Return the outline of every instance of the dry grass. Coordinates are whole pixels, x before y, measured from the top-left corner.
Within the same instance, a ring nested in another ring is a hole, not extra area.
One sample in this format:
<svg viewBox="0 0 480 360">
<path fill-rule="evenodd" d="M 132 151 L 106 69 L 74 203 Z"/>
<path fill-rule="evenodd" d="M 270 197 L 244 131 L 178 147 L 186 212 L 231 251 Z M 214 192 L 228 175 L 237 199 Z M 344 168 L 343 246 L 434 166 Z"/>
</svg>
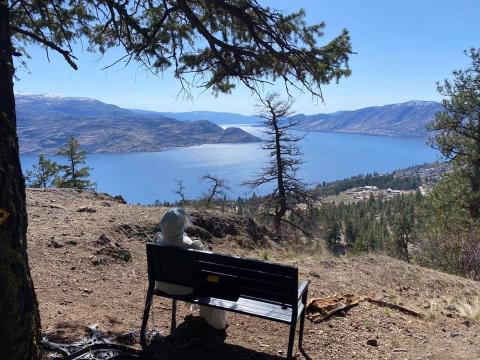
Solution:
<svg viewBox="0 0 480 360">
<path fill-rule="evenodd" d="M 428 307 L 426 310 L 426 317 L 431 320 L 435 320 L 436 319 L 440 316 L 442 311 L 445 307 L 445 302 L 440 299 L 434 299 L 429 302 Z"/>
<path fill-rule="evenodd" d="M 260 249 L 260 258 L 264 260 L 271 260 L 272 256 L 272 251 L 269 249 L 264 248 L 266 249 Z"/>
<path fill-rule="evenodd" d="M 460 315 L 471 320 L 480 320 L 480 298 L 478 297 L 477 297 L 472 300 L 466 301 L 458 301 L 453 304 L 454 307 L 459 314 Z"/>
<path fill-rule="evenodd" d="M 454 311 L 459 315 L 467 319 L 472 320 L 480 321 L 480 297 L 475 297 L 470 299 L 454 297 L 444 296 L 443 297 L 430 301 L 429 305 L 426 312 L 427 317 L 432 320 L 438 318 L 445 310 L 450 311 Z"/>
</svg>

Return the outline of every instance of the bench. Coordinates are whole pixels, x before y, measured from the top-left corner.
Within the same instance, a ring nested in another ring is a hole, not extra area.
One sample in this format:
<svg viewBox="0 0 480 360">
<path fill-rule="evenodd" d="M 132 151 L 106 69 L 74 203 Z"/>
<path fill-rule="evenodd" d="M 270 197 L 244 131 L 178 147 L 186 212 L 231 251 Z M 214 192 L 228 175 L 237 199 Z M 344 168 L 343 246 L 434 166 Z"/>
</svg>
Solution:
<svg viewBox="0 0 480 360">
<path fill-rule="evenodd" d="M 307 280 L 298 287 L 298 268 L 262 261 L 206 252 L 156 244 L 147 243 L 146 248 L 147 252 L 148 278 L 149 282 L 142 323 L 140 337 L 142 348 L 147 348 L 146 331 L 150 310 L 154 295 L 172 299 L 171 332 L 176 329 L 176 301 L 182 301 L 248 315 L 291 325 L 290 329 L 287 356 L 289 360 L 292 356 L 297 321 L 299 321 L 299 331 L 298 348 L 302 352 L 302 344 L 308 287 Z M 192 294 L 179 296 L 171 295 L 155 288 L 155 280 L 194 288 Z"/>
</svg>

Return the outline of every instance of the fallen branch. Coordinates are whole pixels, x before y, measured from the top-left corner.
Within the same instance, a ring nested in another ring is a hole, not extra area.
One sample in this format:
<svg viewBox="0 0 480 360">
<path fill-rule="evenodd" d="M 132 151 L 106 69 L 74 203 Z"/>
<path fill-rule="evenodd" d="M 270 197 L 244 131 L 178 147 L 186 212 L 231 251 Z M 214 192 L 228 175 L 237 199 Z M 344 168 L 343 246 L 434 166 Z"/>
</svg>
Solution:
<svg viewBox="0 0 480 360">
<path fill-rule="evenodd" d="M 381 306 L 386 307 L 400 311 L 418 318 L 424 319 L 424 315 L 416 311 L 397 304 L 378 299 L 374 299 L 370 297 L 366 297 L 364 300 Z"/>
<path fill-rule="evenodd" d="M 353 303 L 351 304 L 347 304 L 337 308 L 334 310 L 323 315 L 324 314 L 320 314 L 310 315 L 308 319 L 314 323 L 319 323 L 326 320 L 332 316 L 340 312 L 349 310 L 349 309 L 358 305 L 360 303 Z"/>
<path fill-rule="evenodd" d="M 354 294 L 345 294 L 343 295 L 337 294 L 321 299 L 314 299 L 308 304 L 307 309 L 307 318 L 314 323 L 318 323 L 326 320 L 332 316 L 341 312 L 346 311 L 355 306 L 357 306 L 362 299 Z"/>
<path fill-rule="evenodd" d="M 355 294 L 336 294 L 323 298 L 312 299 L 307 306 L 307 318 L 314 323 L 318 323 L 328 319 L 334 315 L 348 310 L 363 301 L 367 301 L 378 305 L 400 311 L 407 314 L 418 318 L 423 319 L 424 315 L 414 310 L 405 307 L 401 305 L 374 298 L 367 296 L 363 297 Z"/>
</svg>

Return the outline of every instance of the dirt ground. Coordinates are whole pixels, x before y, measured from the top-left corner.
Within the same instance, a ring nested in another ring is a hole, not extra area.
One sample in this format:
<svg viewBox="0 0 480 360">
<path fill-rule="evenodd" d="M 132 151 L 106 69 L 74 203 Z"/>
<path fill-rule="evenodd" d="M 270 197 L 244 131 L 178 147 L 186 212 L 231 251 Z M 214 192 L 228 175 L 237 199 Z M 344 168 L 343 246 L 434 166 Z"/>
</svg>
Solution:
<svg viewBox="0 0 480 360">
<path fill-rule="evenodd" d="M 242 221 L 237 221 L 240 231 L 230 229 L 223 238 L 211 235 L 215 229 L 194 227 L 194 233 L 206 239 L 209 247 L 214 251 L 264 259 L 299 266 L 302 278 L 310 281 L 309 298 L 322 297 L 338 293 L 351 293 L 373 296 L 408 307 L 425 315 L 423 320 L 395 310 L 365 302 L 349 310 L 345 315 L 317 324 L 306 321 L 304 342 L 305 354 L 296 353 L 299 359 L 480 359 L 479 321 L 467 316 L 461 316 L 454 304 L 461 303 L 479 304 L 480 283 L 412 265 L 381 255 L 371 255 L 335 258 L 319 250 L 306 251 L 300 254 L 285 250 L 271 241 L 254 239 L 249 231 L 241 229 Z M 50 339 L 77 340 L 85 335 L 86 325 L 97 324 L 101 331 L 113 336 L 134 331 L 138 336 L 147 286 L 145 242 L 152 238 L 164 208 L 135 206 L 120 203 L 105 195 L 69 190 L 49 190 L 27 189 L 29 221 L 29 255 L 33 278 L 39 302 L 43 331 Z M 169 351 L 168 359 L 275 359 L 285 357 L 288 338 L 288 326 L 246 316 L 229 313 L 229 325 L 226 338 L 208 347 L 193 345 L 181 350 Z M 148 326 L 164 335 L 169 335 L 170 302 L 155 298 L 152 320 Z M 180 331 L 188 329 L 189 323 L 183 320 L 189 313 L 188 306 L 180 306 L 177 322 Z"/>
</svg>

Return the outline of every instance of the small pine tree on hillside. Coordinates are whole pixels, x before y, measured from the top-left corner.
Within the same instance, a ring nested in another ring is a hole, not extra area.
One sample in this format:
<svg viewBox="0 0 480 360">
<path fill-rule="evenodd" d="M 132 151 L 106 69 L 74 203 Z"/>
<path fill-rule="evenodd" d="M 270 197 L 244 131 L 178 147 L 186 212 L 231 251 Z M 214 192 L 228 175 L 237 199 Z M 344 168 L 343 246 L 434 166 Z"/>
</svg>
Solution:
<svg viewBox="0 0 480 360">
<path fill-rule="evenodd" d="M 60 150 L 56 153 L 67 158 L 67 164 L 63 165 L 60 165 L 60 169 L 64 174 L 57 180 L 57 186 L 63 188 L 90 189 L 96 188 L 96 184 L 88 179 L 90 175 L 91 168 L 87 166 L 83 166 L 86 162 L 86 155 L 85 151 L 81 150 L 80 144 L 76 138 L 71 137 L 65 146 L 59 149 Z"/>
<path fill-rule="evenodd" d="M 48 159 L 41 153 L 37 164 L 33 165 L 32 169 L 26 172 L 26 180 L 27 186 L 35 188 L 45 188 L 53 186 L 58 179 L 59 173 L 59 165 L 54 161 Z"/>
</svg>

